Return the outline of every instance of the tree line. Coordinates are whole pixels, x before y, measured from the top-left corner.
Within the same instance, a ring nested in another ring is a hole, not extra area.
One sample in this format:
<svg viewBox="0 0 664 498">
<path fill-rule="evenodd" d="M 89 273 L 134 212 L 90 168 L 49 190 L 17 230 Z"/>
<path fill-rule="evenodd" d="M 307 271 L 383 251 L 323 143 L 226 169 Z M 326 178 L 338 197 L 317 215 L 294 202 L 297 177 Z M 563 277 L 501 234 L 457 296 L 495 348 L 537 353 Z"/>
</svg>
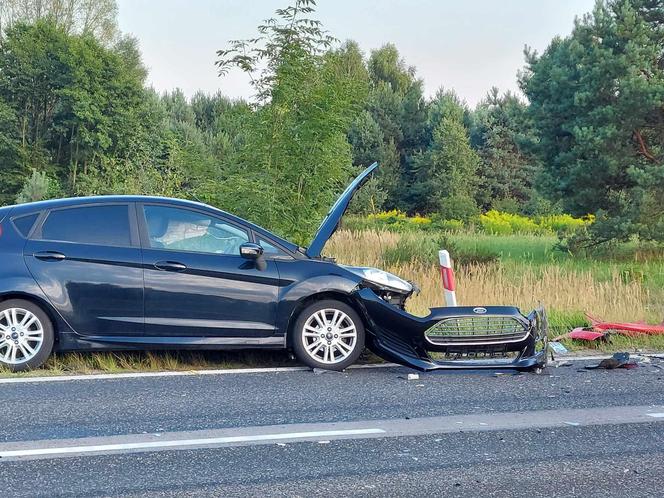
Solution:
<svg viewBox="0 0 664 498">
<path fill-rule="evenodd" d="M 594 10 L 576 21 L 572 34 L 554 39 L 542 55 L 526 49 L 524 68 L 517 77 L 525 97 L 491 88 L 481 102 L 471 109 L 452 89 L 442 89 L 428 99 L 414 67 L 409 67 L 391 43 L 364 55 L 355 42 L 339 43 L 315 18 L 315 1 L 297 0 L 260 26 L 255 37 L 233 41 L 218 52 L 217 67 L 221 76 L 236 67 L 249 74 L 256 97 L 250 102 L 201 93 L 187 99 L 180 90 L 159 94 L 145 85 L 147 74 L 135 39 L 118 33 L 114 0 L 24 0 L 4 3 L 0 13 L 0 203 L 9 204 L 57 196 L 120 193 L 153 194 L 193 198 L 209 202 L 305 243 L 343 186 L 360 168 L 378 160 L 381 173 L 362 191 L 352 208 L 359 212 L 389 209 L 467 220 L 489 209 L 526 214 L 566 213 L 597 216 L 582 243 L 590 244 L 634 238 L 664 241 L 664 6 L 660 0 L 598 0 Z"/>
</svg>

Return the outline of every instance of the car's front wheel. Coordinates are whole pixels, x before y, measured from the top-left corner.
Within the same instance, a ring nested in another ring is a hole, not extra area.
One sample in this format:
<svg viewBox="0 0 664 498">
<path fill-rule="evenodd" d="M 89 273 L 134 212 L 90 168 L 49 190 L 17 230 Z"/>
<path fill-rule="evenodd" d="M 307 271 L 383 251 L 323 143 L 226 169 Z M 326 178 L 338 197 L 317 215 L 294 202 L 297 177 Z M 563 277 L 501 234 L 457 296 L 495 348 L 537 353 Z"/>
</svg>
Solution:
<svg viewBox="0 0 664 498">
<path fill-rule="evenodd" d="M 0 366 L 17 372 L 31 369 L 41 366 L 48 358 L 53 348 L 54 334 L 52 325 L 48 317 L 40 307 L 31 302 L 17 299 L 0 302 Z"/>
<path fill-rule="evenodd" d="M 333 370 L 343 370 L 355 362 L 363 350 L 365 341 L 365 331 L 362 321 L 354 309 L 342 302 L 334 300 L 322 300 L 314 303 L 306 307 L 300 314 L 294 327 L 294 334 L 292 343 L 294 351 L 299 360 L 312 368 L 317 368 Z"/>
</svg>

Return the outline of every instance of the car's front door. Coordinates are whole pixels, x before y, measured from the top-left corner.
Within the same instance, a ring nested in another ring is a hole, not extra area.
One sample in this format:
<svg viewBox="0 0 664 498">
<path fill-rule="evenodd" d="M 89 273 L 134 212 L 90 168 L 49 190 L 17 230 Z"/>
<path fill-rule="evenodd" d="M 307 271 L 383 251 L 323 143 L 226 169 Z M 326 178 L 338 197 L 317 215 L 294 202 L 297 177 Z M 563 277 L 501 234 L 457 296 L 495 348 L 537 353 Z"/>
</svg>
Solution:
<svg viewBox="0 0 664 498">
<path fill-rule="evenodd" d="M 31 273 L 53 306 L 77 333 L 88 336 L 139 336 L 143 334 L 143 272 L 134 205 L 129 203 L 90 205 L 54 209 L 47 213 L 45 219 L 39 223 L 24 249 L 25 261 Z"/>
<path fill-rule="evenodd" d="M 274 335 L 275 330 L 279 277 L 276 264 L 268 259 L 266 270 L 258 270 L 254 263 L 240 257 L 240 245 L 250 240 L 249 230 L 222 217 L 211 215 L 204 211 L 165 204 L 144 204 L 139 211 L 143 252 L 145 291 L 145 332 L 150 336 L 266 338 Z"/>
</svg>

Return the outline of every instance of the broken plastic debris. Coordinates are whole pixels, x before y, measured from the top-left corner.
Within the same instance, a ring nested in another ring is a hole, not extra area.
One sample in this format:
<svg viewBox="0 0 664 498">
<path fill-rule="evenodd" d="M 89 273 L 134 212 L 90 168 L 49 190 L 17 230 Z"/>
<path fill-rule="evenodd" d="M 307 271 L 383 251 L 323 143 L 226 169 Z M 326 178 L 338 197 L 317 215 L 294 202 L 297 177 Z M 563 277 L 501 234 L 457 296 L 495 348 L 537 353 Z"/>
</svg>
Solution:
<svg viewBox="0 0 664 498">
<path fill-rule="evenodd" d="M 314 368 L 313 370 L 314 374 L 318 375 L 325 374 L 338 374 L 342 372 L 331 370 L 316 368 Z"/>
<path fill-rule="evenodd" d="M 638 364 L 629 361 L 630 357 L 629 353 L 625 352 L 621 352 L 619 353 L 615 353 L 611 358 L 603 359 L 599 364 L 587 366 L 583 367 L 587 370 L 600 369 L 615 369 L 619 368 L 630 369 L 637 368 Z"/>
<path fill-rule="evenodd" d="M 565 338 L 583 340 L 592 341 L 600 339 L 604 339 L 606 337 L 606 333 L 602 331 L 596 331 L 589 329 L 581 327 L 577 327 L 568 333 L 554 338 L 553 343 Z"/>
<path fill-rule="evenodd" d="M 407 375 L 407 380 L 419 380 L 419 374 L 415 373 L 411 373 Z"/>
<path fill-rule="evenodd" d="M 587 313 L 585 314 L 590 321 L 594 329 L 603 330 L 611 330 L 626 335 L 631 336 L 641 334 L 659 335 L 664 334 L 664 323 L 657 325 L 650 325 L 643 322 L 605 322 Z"/>
<path fill-rule="evenodd" d="M 577 327 L 570 332 L 553 339 L 554 342 L 564 338 L 578 339 L 590 341 L 607 338 L 609 332 L 622 335 L 631 336 L 636 336 L 644 334 L 649 335 L 664 335 L 664 323 L 657 325 L 650 325 L 644 322 L 606 322 L 591 315 L 586 312 L 586 316 L 592 324 L 590 328 Z"/>
<path fill-rule="evenodd" d="M 563 355 L 568 353 L 568 351 L 566 347 L 562 344 L 561 343 L 556 341 L 553 341 L 549 343 L 549 345 L 554 353 Z"/>
</svg>

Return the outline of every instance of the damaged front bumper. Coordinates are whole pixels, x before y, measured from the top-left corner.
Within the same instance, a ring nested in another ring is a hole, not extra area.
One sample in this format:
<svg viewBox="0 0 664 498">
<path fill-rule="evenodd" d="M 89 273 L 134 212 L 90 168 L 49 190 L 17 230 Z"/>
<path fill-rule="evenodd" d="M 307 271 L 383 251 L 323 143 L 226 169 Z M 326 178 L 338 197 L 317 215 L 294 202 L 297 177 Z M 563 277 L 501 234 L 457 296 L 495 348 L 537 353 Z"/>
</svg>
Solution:
<svg viewBox="0 0 664 498">
<path fill-rule="evenodd" d="M 500 306 L 474 307 L 453 307 L 433 308 L 427 317 L 416 317 L 385 301 L 369 288 L 359 288 L 354 294 L 362 309 L 368 330 L 368 347 L 382 358 L 423 371 L 443 369 L 494 369 L 505 368 L 523 370 L 542 368 L 546 365 L 548 354 L 548 327 L 545 310 L 542 306 L 525 317 L 516 307 Z"/>
</svg>

